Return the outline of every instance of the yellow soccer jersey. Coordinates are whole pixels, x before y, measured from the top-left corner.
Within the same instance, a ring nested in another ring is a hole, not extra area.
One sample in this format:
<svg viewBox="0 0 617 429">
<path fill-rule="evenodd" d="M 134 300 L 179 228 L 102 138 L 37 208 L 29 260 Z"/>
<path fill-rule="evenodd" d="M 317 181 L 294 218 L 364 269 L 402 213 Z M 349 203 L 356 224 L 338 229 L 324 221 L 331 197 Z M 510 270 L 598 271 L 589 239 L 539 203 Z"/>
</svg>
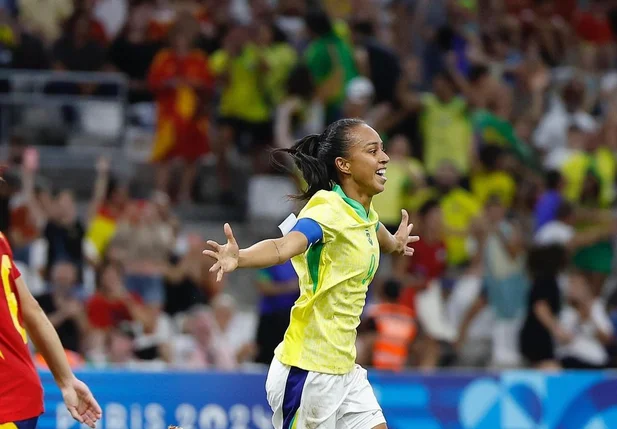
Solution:
<svg viewBox="0 0 617 429">
<path fill-rule="evenodd" d="M 365 303 L 367 291 L 377 269 L 379 261 L 379 246 L 377 238 L 378 216 L 371 206 L 368 214 L 360 203 L 347 197 L 338 185 L 331 191 L 321 191 L 313 196 L 299 214 L 298 218 L 310 218 L 319 224 L 323 232 L 322 240 L 309 248 L 306 252 L 293 258 L 292 263 L 298 275 L 301 295 L 291 310 L 291 320 L 283 341 L 276 349 L 275 355 L 284 364 L 310 371 L 331 374 L 345 374 L 353 369 L 356 357 L 356 332 Z"/>
</svg>

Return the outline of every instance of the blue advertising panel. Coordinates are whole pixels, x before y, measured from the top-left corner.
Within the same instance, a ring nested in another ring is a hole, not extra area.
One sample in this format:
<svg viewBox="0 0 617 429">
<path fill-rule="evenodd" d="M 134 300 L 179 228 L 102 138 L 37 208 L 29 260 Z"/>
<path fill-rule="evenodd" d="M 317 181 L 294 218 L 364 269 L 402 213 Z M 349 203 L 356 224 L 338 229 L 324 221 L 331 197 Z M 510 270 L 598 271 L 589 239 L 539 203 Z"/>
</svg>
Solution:
<svg viewBox="0 0 617 429">
<path fill-rule="evenodd" d="M 271 412 L 266 399 L 264 390 L 265 374 L 234 374 L 171 372 L 163 373 L 119 372 L 78 372 L 78 377 L 88 385 L 101 405 L 104 415 L 102 423 L 98 425 L 101 429 L 166 429 L 168 425 L 178 425 L 186 429 L 271 429 Z M 45 413 L 39 421 L 39 429 L 76 429 L 80 426 L 69 415 L 63 404 L 61 396 L 49 372 L 41 372 L 45 395 Z"/>
<path fill-rule="evenodd" d="M 370 379 L 391 429 L 617 429 L 617 374 L 610 372 L 567 372 L 551 375 L 530 371 L 512 371 L 499 374 L 467 373 L 438 373 L 433 375 L 370 373 Z M 104 418 L 99 427 L 103 429 L 166 429 L 167 425 L 176 424 L 188 429 L 271 429 L 271 413 L 265 397 L 265 374 L 177 373 L 106 372 L 84 372 L 77 375 L 90 386 L 103 408 Z M 39 429 L 78 429 L 78 424 L 73 422 L 63 406 L 60 395 L 49 372 L 42 372 L 41 376 L 45 387 L 46 411 L 39 424 Z"/>
</svg>

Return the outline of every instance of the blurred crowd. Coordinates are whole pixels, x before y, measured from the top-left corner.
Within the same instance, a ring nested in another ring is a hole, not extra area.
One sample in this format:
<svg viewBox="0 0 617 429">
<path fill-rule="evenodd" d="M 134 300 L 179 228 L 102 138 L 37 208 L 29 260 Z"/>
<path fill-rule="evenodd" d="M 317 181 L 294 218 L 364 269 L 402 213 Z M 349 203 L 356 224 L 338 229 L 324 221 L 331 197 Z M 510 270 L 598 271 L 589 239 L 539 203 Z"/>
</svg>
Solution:
<svg viewBox="0 0 617 429">
<path fill-rule="evenodd" d="M 53 0 L 3 0 L 0 24 L 0 62 L 5 68 L 121 72 L 129 78 L 129 104 L 156 106 L 150 160 L 157 174 L 151 198 L 131 200 L 127 185 L 112 177 L 108 159 L 102 158 L 95 167 L 97 178 L 85 219 L 78 218 L 73 194 L 37 179 L 37 154 L 16 135 L 11 139 L 1 219 L 29 286 L 56 327 L 75 365 L 129 365 L 136 368 L 175 367 L 231 369 L 252 362 L 268 364 L 288 322 L 290 309 L 298 295 L 297 277 L 290 263 L 257 272 L 254 282 L 261 295 L 253 330 L 237 309 L 234 299 L 208 273 L 211 262 L 200 254 L 206 244 L 198 231 L 186 231 L 174 212 L 175 203 L 191 202 L 198 165 L 206 154 L 216 159 L 217 192 L 224 205 L 237 201 L 230 166 L 237 156 L 250 161 L 252 174 L 276 174 L 268 160 L 268 148 L 283 147 L 341 117 L 361 117 L 381 134 L 389 157 L 387 190 L 373 200 L 383 225 L 395 231 L 403 208 L 409 211 L 420 237 L 413 259 L 383 257 L 358 334 L 358 360 L 365 365 L 390 370 L 452 366 L 478 367 L 603 368 L 617 364 L 617 279 L 613 275 L 617 221 L 614 215 L 617 143 L 617 2 L 610 0 Z M 104 86 L 63 84 L 47 88 L 50 93 L 95 95 L 115 90 Z M 70 124 L 76 113 L 66 109 L 62 118 Z"/>
</svg>

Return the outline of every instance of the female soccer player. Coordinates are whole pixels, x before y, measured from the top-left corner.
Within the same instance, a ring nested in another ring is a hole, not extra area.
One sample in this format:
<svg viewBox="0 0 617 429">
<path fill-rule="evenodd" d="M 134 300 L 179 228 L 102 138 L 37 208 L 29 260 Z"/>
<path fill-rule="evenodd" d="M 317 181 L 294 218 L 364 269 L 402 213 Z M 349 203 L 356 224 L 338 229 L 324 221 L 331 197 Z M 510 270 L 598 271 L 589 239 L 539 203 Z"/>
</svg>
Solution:
<svg viewBox="0 0 617 429">
<path fill-rule="evenodd" d="M 74 419 L 94 429 L 103 412 L 86 384 L 76 378 L 71 369 L 61 342 L 54 327 L 30 292 L 13 260 L 13 254 L 7 239 L 0 231 L 0 429 L 35 429 L 40 415 L 44 412 L 43 388 L 29 350 L 28 337 L 32 340 L 37 350 L 44 358 L 59 388 L 68 411 Z M 5 185 L 2 175 L 3 169 L 0 165 L 0 187 Z"/>
<path fill-rule="evenodd" d="M 320 135 L 310 135 L 297 142 L 292 148 L 278 150 L 290 154 L 303 175 L 308 189 L 297 197 L 308 201 L 293 228 L 281 238 L 262 241 L 246 249 L 239 249 L 229 224 L 224 225 L 227 244 L 208 242 L 213 249 L 202 252 L 217 260 L 210 271 L 217 272 L 217 279 L 239 267 L 261 268 L 280 264 L 290 259 L 299 277 L 301 295 L 291 311 L 291 320 L 283 341 L 278 347 L 267 378 L 266 387 L 268 401 L 273 411 L 273 424 L 276 429 L 317 428 L 322 429 L 386 429 L 385 419 L 367 378 L 366 371 L 355 363 L 356 354 L 355 345 L 356 335 L 368 288 L 378 266 L 380 251 L 412 255 L 414 250 L 406 245 L 418 240 L 418 236 L 409 236 L 413 225 L 408 225 L 408 214 L 403 210 L 401 224 L 393 236 L 381 225 L 371 205 L 372 196 L 384 191 L 386 166 L 389 160 L 379 135 L 361 120 L 343 119 L 332 124 Z"/>
</svg>

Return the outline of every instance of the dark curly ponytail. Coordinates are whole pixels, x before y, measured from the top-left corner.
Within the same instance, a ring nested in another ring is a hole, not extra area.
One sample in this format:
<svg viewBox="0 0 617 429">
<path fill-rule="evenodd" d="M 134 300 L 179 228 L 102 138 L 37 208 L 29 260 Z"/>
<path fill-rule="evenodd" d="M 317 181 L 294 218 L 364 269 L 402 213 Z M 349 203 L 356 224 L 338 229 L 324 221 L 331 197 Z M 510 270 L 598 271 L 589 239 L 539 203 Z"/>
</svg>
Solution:
<svg viewBox="0 0 617 429">
<path fill-rule="evenodd" d="M 361 119 L 341 119 L 329 125 L 321 135 L 313 134 L 305 137 L 298 141 L 290 149 L 275 149 L 272 154 L 273 163 L 280 168 L 289 170 L 281 163 L 274 158 L 277 153 L 286 153 L 291 155 L 295 165 L 301 172 L 308 186 L 305 192 L 292 197 L 301 200 L 307 200 L 320 190 L 332 190 L 333 186 L 339 182 L 338 172 L 335 163 L 336 158 L 347 156 L 350 143 L 349 132 L 354 126 L 365 124 Z"/>
</svg>

